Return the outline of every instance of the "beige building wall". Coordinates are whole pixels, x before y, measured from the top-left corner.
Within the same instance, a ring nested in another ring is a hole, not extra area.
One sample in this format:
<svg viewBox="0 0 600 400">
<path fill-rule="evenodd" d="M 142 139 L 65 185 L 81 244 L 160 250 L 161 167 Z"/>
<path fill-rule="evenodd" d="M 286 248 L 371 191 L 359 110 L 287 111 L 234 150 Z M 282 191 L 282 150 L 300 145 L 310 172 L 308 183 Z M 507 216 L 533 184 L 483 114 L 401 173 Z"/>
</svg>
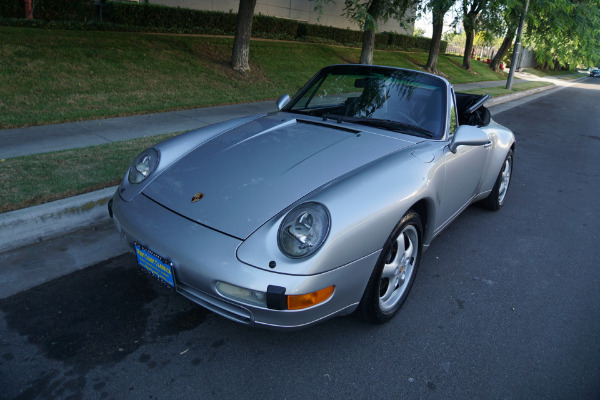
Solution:
<svg viewBox="0 0 600 400">
<path fill-rule="evenodd" d="M 358 30 L 359 26 L 354 22 L 349 20 L 343 13 L 344 4 L 342 0 L 336 0 L 336 3 L 331 3 L 323 6 L 323 13 L 318 20 L 319 14 L 314 11 L 315 2 L 308 0 L 257 0 L 255 14 L 261 14 L 274 17 L 287 18 L 320 25 Z M 161 4 L 167 6 L 214 11 L 238 13 L 239 0 L 147 0 L 152 4 Z M 408 29 L 403 28 L 398 21 L 391 19 L 384 24 L 379 23 L 379 32 L 393 32 L 407 34 L 411 35 L 414 28 L 414 23 L 407 23 Z"/>
</svg>

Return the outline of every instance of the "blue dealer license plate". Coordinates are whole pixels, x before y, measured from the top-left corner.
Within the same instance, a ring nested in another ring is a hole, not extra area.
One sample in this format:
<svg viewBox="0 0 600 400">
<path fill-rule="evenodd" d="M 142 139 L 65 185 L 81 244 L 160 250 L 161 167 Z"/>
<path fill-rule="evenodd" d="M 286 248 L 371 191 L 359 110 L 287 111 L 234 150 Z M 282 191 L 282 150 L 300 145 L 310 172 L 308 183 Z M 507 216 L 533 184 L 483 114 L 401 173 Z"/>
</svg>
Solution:
<svg viewBox="0 0 600 400">
<path fill-rule="evenodd" d="M 172 268 L 171 264 L 149 250 L 135 243 L 135 247 L 138 264 L 153 276 L 169 286 L 174 288 L 174 282 Z"/>
</svg>

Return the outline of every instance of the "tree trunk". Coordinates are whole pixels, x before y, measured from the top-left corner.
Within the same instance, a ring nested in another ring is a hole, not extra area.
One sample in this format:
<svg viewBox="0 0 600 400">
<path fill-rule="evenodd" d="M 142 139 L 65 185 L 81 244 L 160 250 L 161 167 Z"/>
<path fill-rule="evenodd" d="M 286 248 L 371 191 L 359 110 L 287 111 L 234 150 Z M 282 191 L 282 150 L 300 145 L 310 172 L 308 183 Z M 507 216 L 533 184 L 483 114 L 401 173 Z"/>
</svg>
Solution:
<svg viewBox="0 0 600 400">
<path fill-rule="evenodd" d="M 362 64 L 366 64 L 373 65 L 373 53 L 375 45 L 375 30 L 373 26 L 371 29 L 364 31 L 363 36 L 363 43 L 361 52 L 360 63 Z"/>
<path fill-rule="evenodd" d="M 232 68 L 235 70 L 245 74 L 250 68 L 248 63 L 250 46 L 252 23 L 256 0 L 240 0 L 237 20 L 237 24 L 232 55 Z"/>
<path fill-rule="evenodd" d="M 553 60 L 554 68 L 552 68 L 556 71 L 560 70 L 561 68 L 560 69 L 560 64 L 558 60 L 556 59 Z"/>
<path fill-rule="evenodd" d="M 466 37 L 465 50 L 463 58 L 463 62 L 462 67 L 468 70 L 471 70 L 471 54 L 473 50 L 474 36 L 474 29 L 472 28 L 467 29 L 465 25 L 465 33 Z"/>
<path fill-rule="evenodd" d="M 31 20 L 33 19 L 33 10 L 32 1 L 34 0 L 24 0 L 25 8 L 25 15 L 26 19 Z"/>
<path fill-rule="evenodd" d="M 367 10 L 367 14 L 371 17 L 364 22 L 363 44 L 361 52 L 360 64 L 373 64 L 373 53 L 375 45 L 375 34 L 377 26 L 377 22 L 380 16 L 383 5 L 385 0 L 373 0 Z"/>
<path fill-rule="evenodd" d="M 441 42 L 442 35 L 443 31 L 443 22 L 444 16 L 446 11 L 442 10 L 436 10 L 434 7 L 433 12 L 433 29 L 431 41 L 430 43 L 429 54 L 425 70 L 433 73 L 437 72 L 436 68 L 438 59 Z"/>
<path fill-rule="evenodd" d="M 500 72 L 499 66 L 502 60 L 510 48 L 514 39 L 515 34 L 515 30 L 509 30 L 506 35 L 498 51 L 491 61 L 490 64 L 490 69 L 496 72 Z"/>
<path fill-rule="evenodd" d="M 470 7 L 467 11 L 468 2 L 465 0 L 463 3 L 463 25 L 466 37 L 465 50 L 463 58 L 463 68 L 471 71 L 471 55 L 473 50 L 474 36 L 479 16 L 483 9 L 486 3 L 486 0 L 473 0 Z"/>
</svg>

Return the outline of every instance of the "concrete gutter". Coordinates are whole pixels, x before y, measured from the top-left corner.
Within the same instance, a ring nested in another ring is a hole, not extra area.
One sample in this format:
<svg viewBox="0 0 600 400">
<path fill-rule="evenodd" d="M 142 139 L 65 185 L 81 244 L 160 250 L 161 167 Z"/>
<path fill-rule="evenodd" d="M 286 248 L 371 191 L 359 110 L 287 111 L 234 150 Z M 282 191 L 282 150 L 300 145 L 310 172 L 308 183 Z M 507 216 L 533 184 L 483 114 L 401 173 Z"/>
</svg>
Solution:
<svg viewBox="0 0 600 400">
<path fill-rule="evenodd" d="M 115 193 L 117 186 L 109 188 L 23 209 L 0 214 L 0 253 L 6 251 L 27 245 L 85 227 L 103 222 L 109 219 L 107 205 L 109 200 Z"/>
</svg>

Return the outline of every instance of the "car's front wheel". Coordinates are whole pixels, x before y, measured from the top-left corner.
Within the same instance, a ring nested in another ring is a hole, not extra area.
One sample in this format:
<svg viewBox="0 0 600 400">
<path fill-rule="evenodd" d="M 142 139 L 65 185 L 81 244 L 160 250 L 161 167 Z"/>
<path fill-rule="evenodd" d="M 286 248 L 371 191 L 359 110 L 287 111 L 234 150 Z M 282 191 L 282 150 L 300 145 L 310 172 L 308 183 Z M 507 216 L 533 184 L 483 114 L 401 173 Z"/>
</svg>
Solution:
<svg viewBox="0 0 600 400">
<path fill-rule="evenodd" d="M 359 307 L 362 315 L 365 319 L 375 324 L 381 324 L 390 320 L 396 313 L 407 297 L 412 286 L 419 265 L 422 248 L 422 227 L 420 217 L 416 212 L 409 210 L 395 227 L 385 244 L 367 286 Z"/>
</svg>

